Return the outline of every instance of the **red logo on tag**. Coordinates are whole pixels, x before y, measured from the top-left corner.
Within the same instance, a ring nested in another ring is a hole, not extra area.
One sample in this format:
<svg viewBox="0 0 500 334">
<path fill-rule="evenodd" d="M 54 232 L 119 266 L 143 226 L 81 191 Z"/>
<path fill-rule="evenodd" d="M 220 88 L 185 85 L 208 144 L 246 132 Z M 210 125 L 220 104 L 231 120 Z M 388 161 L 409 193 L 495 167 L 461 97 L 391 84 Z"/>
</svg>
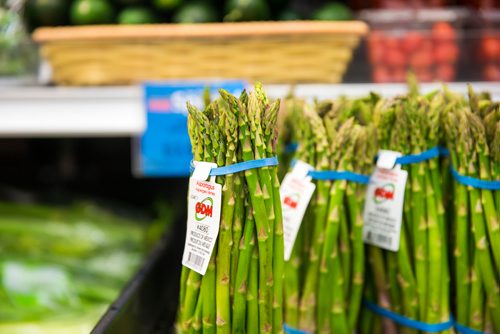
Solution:
<svg viewBox="0 0 500 334">
<path fill-rule="evenodd" d="M 284 199 L 284 204 L 293 209 L 297 208 L 299 196 L 298 194 L 294 194 L 296 195 L 286 196 Z"/>
<path fill-rule="evenodd" d="M 374 199 L 375 203 L 379 204 L 387 200 L 392 200 L 394 199 L 394 195 L 395 185 L 391 183 L 390 184 L 386 184 L 381 187 L 379 187 L 375 188 L 374 195 Z"/>
<path fill-rule="evenodd" d="M 197 202 L 195 206 L 195 220 L 200 221 L 204 219 L 208 216 L 208 217 L 212 217 L 213 207 L 213 202 L 212 198 L 208 197 L 201 201 L 202 202 Z"/>
</svg>

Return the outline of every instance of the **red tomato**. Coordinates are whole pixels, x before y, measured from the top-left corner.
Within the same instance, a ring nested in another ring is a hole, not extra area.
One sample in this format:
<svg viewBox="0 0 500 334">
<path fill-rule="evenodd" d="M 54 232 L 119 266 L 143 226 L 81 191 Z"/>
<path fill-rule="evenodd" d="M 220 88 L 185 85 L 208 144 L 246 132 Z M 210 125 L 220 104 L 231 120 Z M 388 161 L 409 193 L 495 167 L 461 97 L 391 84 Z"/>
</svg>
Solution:
<svg viewBox="0 0 500 334">
<path fill-rule="evenodd" d="M 454 29 L 449 23 L 445 22 L 437 22 L 432 28 L 432 35 L 435 40 L 446 41 L 454 40 L 456 37 L 456 33 Z"/>
<path fill-rule="evenodd" d="M 419 49 L 417 51 L 431 53 L 433 52 L 434 44 L 430 38 L 427 38 L 422 41 L 422 42 Z"/>
<path fill-rule="evenodd" d="M 394 82 L 405 82 L 406 80 L 407 75 L 407 71 L 405 67 L 397 67 L 392 70 L 392 74 L 391 76 Z"/>
<path fill-rule="evenodd" d="M 398 50 L 399 49 L 388 49 L 386 52 L 385 60 L 387 65 L 393 66 L 396 67 L 401 67 L 405 65 L 406 63 L 406 58 L 403 52 Z"/>
<path fill-rule="evenodd" d="M 409 62 L 412 67 L 416 69 L 420 69 L 424 68 L 429 67 L 431 66 L 433 62 L 432 55 L 431 53 L 424 51 L 420 51 L 413 53 L 410 58 Z"/>
<path fill-rule="evenodd" d="M 420 82 L 428 82 L 433 80 L 433 76 L 430 70 L 426 68 L 422 68 L 420 69 L 416 69 L 415 73 L 417 78 Z"/>
<path fill-rule="evenodd" d="M 447 64 L 440 64 L 436 69 L 436 78 L 442 81 L 447 82 L 453 81 L 455 77 L 455 70 L 454 66 Z"/>
<path fill-rule="evenodd" d="M 384 47 L 388 49 L 399 49 L 401 45 L 401 39 L 397 37 L 389 36 L 387 36 L 384 41 Z"/>
<path fill-rule="evenodd" d="M 493 64 L 489 64 L 485 66 L 483 70 L 483 75 L 486 80 L 491 81 L 500 81 L 500 66 L 498 65 Z"/>
<path fill-rule="evenodd" d="M 385 35 L 383 31 L 377 30 L 373 30 L 375 31 L 371 31 L 368 37 L 368 40 L 371 42 L 377 42 L 382 41 L 385 37 Z"/>
<path fill-rule="evenodd" d="M 377 64 L 384 63 L 385 59 L 385 53 L 383 48 L 381 47 L 370 47 L 368 51 L 368 55 L 370 63 L 373 64 Z"/>
<path fill-rule="evenodd" d="M 442 42 L 444 43 L 437 44 L 434 50 L 434 58 L 435 62 L 440 63 L 455 63 L 457 60 L 459 53 L 458 47 L 456 46 L 454 42 Z"/>
<path fill-rule="evenodd" d="M 373 69 L 372 78 L 375 83 L 384 83 L 389 82 L 391 81 L 390 74 L 387 68 L 383 66 L 375 66 Z"/>
<path fill-rule="evenodd" d="M 489 60 L 500 59 L 500 39 L 496 39 L 493 37 L 484 37 L 481 42 L 481 46 L 482 52 L 485 58 Z"/>
<path fill-rule="evenodd" d="M 411 31 L 406 34 L 406 35 L 403 40 L 403 47 L 406 53 L 411 53 L 416 51 L 421 47 L 423 40 L 424 42 L 424 38 L 421 33 L 420 33 L 416 31 Z"/>
</svg>

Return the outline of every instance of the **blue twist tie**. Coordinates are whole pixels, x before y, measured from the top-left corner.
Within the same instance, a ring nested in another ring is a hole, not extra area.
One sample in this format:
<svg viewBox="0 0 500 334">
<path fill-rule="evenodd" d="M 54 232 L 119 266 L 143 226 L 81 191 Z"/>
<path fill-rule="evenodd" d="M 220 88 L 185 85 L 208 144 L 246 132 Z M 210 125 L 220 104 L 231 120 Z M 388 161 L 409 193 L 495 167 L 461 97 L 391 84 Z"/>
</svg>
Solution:
<svg viewBox="0 0 500 334">
<path fill-rule="evenodd" d="M 278 165 L 278 160 L 276 156 L 273 157 L 246 161 L 216 168 L 212 168 L 209 175 L 212 176 L 219 176 L 237 173 L 240 172 L 251 169 L 260 168 L 270 166 L 274 166 Z M 195 169 L 191 162 L 191 172 Z"/>
<path fill-rule="evenodd" d="M 450 167 L 451 172 L 456 181 L 462 184 L 476 188 L 490 190 L 500 190 L 500 181 L 483 180 L 459 174 L 453 167 Z"/>
<path fill-rule="evenodd" d="M 467 327 L 455 322 L 455 328 L 459 333 L 466 334 L 484 334 L 484 332 L 480 331 Z"/>
<path fill-rule="evenodd" d="M 286 324 L 284 324 L 283 327 L 285 333 L 288 334 L 310 334 L 310 333 L 291 327 Z"/>
<path fill-rule="evenodd" d="M 441 323 L 431 324 L 411 319 L 399 314 L 393 312 L 379 306 L 371 302 L 364 300 L 363 302 L 364 306 L 374 313 L 386 318 L 390 319 L 399 324 L 403 326 L 427 332 L 438 332 L 446 330 L 452 328 L 454 324 L 452 317 L 447 321 Z"/>
<path fill-rule="evenodd" d="M 318 171 L 314 170 L 307 173 L 312 179 L 319 180 L 345 180 L 363 184 L 368 184 L 371 176 L 369 176 L 348 171 Z"/>
<path fill-rule="evenodd" d="M 403 165 L 417 163 L 432 159 L 438 157 L 443 154 L 442 149 L 438 146 L 434 147 L 418 154 L 414 154 L 402 156 L 397 158 L 396 160 L 396 164 L 400 164 Z"/>
</svg>

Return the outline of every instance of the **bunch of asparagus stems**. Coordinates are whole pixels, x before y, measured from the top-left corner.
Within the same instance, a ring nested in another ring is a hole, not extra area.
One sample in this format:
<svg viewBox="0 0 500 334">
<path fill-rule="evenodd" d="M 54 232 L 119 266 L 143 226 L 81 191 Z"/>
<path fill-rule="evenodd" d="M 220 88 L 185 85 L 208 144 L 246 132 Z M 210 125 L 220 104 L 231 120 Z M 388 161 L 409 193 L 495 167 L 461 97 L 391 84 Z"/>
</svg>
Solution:
<svg viewBox="0 0 500 334">
<path fill-rule="evenodd" d="M 449 228 L 445 215 L 443 191 L 443 179 L 440 172 L 440 158 L 436 157 L 422 162 L 401 166 L 408 174 L 404 199 L 403 218 L 400 237 L 400 247 L 397 252 L 387 251 L 374 246 L 367 246 L 368 261 L 367 286 L 365 297 L 382 307 L 411 319 L 429 323 L 439 323 L 448 321 L 450 316 L 449 286 L 450 281 L 448 247 Z M 377 127 L 380 148 L 400 152 L 404 155 L 418 154 L 439 145 L 441 130 L 441 112 L 446 106 L 445 94 L 434 92 L 426 96 L 419 95 L 414 90 L 409 95 L 379 102 L 374 111 L 374 121 Z M 387 318 L 381 318 L 365 310 L 360 325 L 360 333 L 417 333 L 417 330 L 397 325 Z"/>
<path fill-rule="evenodd" d="M 181 287 L 178 317 L 178 329 L 182 333 L 282 333 L 283 314 L 282 305 L 284 263 L 283 233 L 277 167 L 265 167 L 217 177 L 216 182 L 222 185 L 222 206 L 219 235 L 207 271 L 204 276 L 183 266 L 181 277 Z M 194 159 L 199 161 L 214 162 L 219 166 L 225 166 L 240 162 L 275 156 L 277 135 L 276 122 L 280 104 L 279 100 L 272 102 L 268 100 L 261 86 L 257 84 L 251 93 L 244 92 L 238 98 L 221 89 L 219 99 L 212 102 L 201 111 L 188 103 L 188 129 L 193 149 Z"/>
<path fill-rule="evenodd" d="M 454 314 L 458 323 L 476 330 L 489 333 L 500 333 L 500 229 L 499 225 L 500 209 L 500 191 L 480 189 L 454 182 L 453 187 L 454 208 L 453 231 L 453 240 L 454 272 L 453 276 L 454 286 Z M 468 101 L 447 91 L 447 108 L 444 117 L 447 144 L 453 166 L 460 174 L 484 180 L 500 180 L 500 104 L 492 102 L 488 95 L 476 96 L 469 86 L 469 97 Z"/>
<path fill-rule="evenodd" d="M 300 228 L 290 259 L 285 265 L 285 321 L 288 326 L 312 333 L 352 333 L 357 325 L 361 302 L 364 274 L 364 250 L 362 236 L 362 214 L 365 185 L 343 180 L 316 180 L 316 189 Z M 287 108 L 294 127 L 291 137 L 299 144 L 295 158 L 311 165 L 317 170 L 327 170 L 348 171 L 365 174 L 369 174 L 373 165 L 373 158 L 376 154 L 375 127 L 368 125 L 371 111 L 378 97 L 372 95 L 367 98 L 355 101 L 343 99 L 335 102 L 324 102 L 311 105 L 298 100 L 288 101 Z"/>
</svg>

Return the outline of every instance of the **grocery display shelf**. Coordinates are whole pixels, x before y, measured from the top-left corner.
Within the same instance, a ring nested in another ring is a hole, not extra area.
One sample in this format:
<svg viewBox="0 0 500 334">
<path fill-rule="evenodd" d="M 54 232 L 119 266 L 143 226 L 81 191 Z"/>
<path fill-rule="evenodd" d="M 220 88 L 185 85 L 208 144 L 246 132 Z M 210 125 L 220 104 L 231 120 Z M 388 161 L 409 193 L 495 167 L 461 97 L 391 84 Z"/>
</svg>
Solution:
<svg viewBox="0 0 500 334">
<path fill-rule="evenodd" d="M 174 325 L 178 300 L 180 274 L 181 268 L 179 264 L 182 258 L 183 240 L 179 235 L 185 235 L 185 217 L 181 217 L 166 234 L 151 252 L 140 269 L 121 292 L 119 296 L 100 319 L 90 334 L 150 334 L 171 333 Z"/>
<path fill-rule="evenodd" d="M 111 136 L 132 136 L 140 134 L 146 126 L 146 121 L 141 88 L 137 86 L 115 87 L 69 87 L 25 86 L 0 86 L 0 137 L 31 137 L 50 136 L 54 137 Z M 269 85 L 265 88 L 269 95 L 276 98 L 286 96 L 293 87 L 296 97 L 307 98 L 335 98 L 342 95 L 355 97 L 365 95 L 370 91 L 377 92 L 385 96 L 391 96 L 402 94 L 408 90 L 405 84 L 378 84 L 364 83 L 362 84 L 314 84 L 282 85 Z M 473 86 L 476 91 L 490 91 L 494 100 L 500 100 L 500 84 L 496 82 L 473 82 Z M 449 88 L 455 92 L 466 93 L 466 83 L 448 83 Z M 421 89 L 424 93 L 441 87 L 439 83 L 421 84 Z"/>
</svg>

